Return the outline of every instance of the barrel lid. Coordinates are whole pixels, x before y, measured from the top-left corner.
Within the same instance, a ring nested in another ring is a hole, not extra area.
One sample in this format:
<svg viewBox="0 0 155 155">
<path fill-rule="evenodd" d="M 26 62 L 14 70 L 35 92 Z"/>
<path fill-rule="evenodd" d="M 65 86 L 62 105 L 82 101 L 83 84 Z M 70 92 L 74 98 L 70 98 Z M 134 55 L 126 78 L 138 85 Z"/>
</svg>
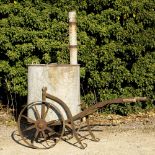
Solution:
<svg viewBox="0 0 155 155">
<path fill-rule="evenodd" d="M 42 66 L 42 67 L 46 66 L 47 68 L 47 66 L 56 67 L 63 67 L 76 66 L 80 66 L 80 64 L 59 64 L 55 63 L 51 63 L 49 64 L 29 64 L 26 66 Z"/>
</svg>

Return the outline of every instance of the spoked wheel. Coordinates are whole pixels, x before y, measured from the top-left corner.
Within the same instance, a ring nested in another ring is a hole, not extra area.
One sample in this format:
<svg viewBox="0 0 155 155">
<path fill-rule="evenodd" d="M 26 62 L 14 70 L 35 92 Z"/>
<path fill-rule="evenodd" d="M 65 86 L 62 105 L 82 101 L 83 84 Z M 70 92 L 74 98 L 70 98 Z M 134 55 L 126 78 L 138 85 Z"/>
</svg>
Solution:
<svg viewBox="0 0 155 155">
<path fill-rule="evenodd" d="M 36 148 L 50 148 L 56 145 L 56 143 L 60 140 L 64 133 L 65 125 L 64 119 L 61 113 L 58 108 L 54 105 L 50 103 L 44 102 L 34 102 L 36 103 L 32 103 L 24 107 L 19 116 L 18 121 L 18 131 L 20 135 L 23 140 L 29 147 Z"/>
</svg>

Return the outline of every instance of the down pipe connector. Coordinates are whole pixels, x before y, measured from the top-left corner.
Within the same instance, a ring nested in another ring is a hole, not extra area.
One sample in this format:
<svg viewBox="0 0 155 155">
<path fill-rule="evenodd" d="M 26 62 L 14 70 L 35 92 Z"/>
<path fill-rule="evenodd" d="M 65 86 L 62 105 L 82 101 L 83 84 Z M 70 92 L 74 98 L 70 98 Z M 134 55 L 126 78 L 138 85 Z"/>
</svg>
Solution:
<svg viewBox="0 0 155 155">
<path fill-rule="evenodd" d="M 76 11 L 73 11 L 69 12 L 69 43 L 70 59 L 70 64 L 75 65 L 77 64 L 77 29 L 76 22 L 77 24 L 76 19 Z"/>
</svg>

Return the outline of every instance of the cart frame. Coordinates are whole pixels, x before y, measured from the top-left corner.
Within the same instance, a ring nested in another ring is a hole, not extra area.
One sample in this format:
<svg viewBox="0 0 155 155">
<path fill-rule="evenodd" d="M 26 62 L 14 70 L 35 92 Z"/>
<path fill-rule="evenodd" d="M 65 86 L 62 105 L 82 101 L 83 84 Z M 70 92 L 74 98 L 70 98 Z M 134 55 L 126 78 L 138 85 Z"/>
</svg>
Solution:
<svg viewBox="0 0 155 155">
<path fill-rule="evenodd" d="M 65 128 L 71 134 L 72 134 L 80 145 L 80 148 L 83 149 L 87 146 L 85 143 L 82 143 L 82 138 L 87 138 L 82 136 L 77 132 L 79 131 L 81 126 L 76 127 L 76 123 L 75 122 L 79 120 L 81 123 L 84 117 L 85 119 L 85 124 L 86 126 L 92 141 L 99 141 L 99 139 L 95 137 L 91 129 L 89 118 L 89 115 L 93 114 L 95 112 L 99 109 L 111 104 L 127 103 L 136 102 L 147 101 L 147 98 L 145 97 L 122 98 L 112 99 L 113 100 L 108 100 L 101 102 L 99 102 L 89 107 L 84 109 L 79 113 L 73 116 L 67 104 L 60 99 L 48 93 L 46 87 L 43 87 L 42 92 L 42 96 L 41 109 L 40 114 L 36 107 L 37 103 L 31 103 L 30 105 L 34 112 L 36 116 L 36 120 L 30 118 L 26 115 L 24 115 L 24 111 L 27 110 L 29 105 L 26 106 L 21 112 L 18 119 L 18 130 L 20 135 L 24 141 L 29 147 L 36 148 L 41 148 L 39 147 L 34 145 L 33 143 L 39 136 L 39 132 L 43 140 L 41 141 L 37 140 L 37 144 L 43 141 L 47 141 L 48 138 L 45 130 L 48 130 L 48 134 L 55 135 L 56 131 L 56 128 L 51 128 L 54 127 L 61 126 L 61 128 L 57 131 L 61 133 L 57 134 L 58 138 L 56 141 L 53 137 L 54 144 L 44 148 L 51 148 L 51 147 L 56 145 L 57 142 L 61 139 L 62 139 L 65 134 Z M 61 118 L 57 120 L 46 121 L 45 118 L 47 116 L 48 110 L 50 108 Z M 67 117 L 65 121 L 64 117 L 61 112 L 57 107 L 57 106 L 47 102 L 47 99 L 53 100 L 61 106 L 65 113 Z M 31 139 L 33 139 L 30 144 L 27 140 L 26 134 L 23 132 L 28 131 L 32 131 L 30 130 L 35 130 L 34 135 L 32 135 Z M 31 125 L 25 129 L 22 128 L 22 118 L 25 118 L 27 122 Z"/>
</svg>

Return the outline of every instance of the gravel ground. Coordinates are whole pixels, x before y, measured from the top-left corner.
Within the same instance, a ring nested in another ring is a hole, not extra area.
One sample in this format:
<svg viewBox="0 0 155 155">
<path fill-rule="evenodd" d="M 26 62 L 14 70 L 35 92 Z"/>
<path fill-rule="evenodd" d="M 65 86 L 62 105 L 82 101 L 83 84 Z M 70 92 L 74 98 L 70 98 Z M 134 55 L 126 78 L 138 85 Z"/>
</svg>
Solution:
<svg viewBox="0 0 155 155">
<path fill-rule="evenodd" d="M 147 118 L 131 121 L 126 122 L 128 123 L 118 123 L 116 120 L 112 123 L 108 122 L 105 123 L 104 121 L 99 123 L 97 121 L 93 121 L 92 131 L 93 129 L 95 134 L 97 138 L 101 138 L 99 142 L 94 142 L 86 138 L 83 142 L 89 145 L 83 150 L 79 149 L 78 147 L 71 145 L 75 142 L 75 138 L 71 139 L 70 144 L 62 140 L 54 147 L 47 150 L 41 150 L 33 149 L 26 147 L 18 135 L 17 126 L 12 126 L 0 125 L 0 155 L 24 155 L 28 154 L 39 155 L 155 155 L 155 117 L 151 117 Z"/>
</svg>

